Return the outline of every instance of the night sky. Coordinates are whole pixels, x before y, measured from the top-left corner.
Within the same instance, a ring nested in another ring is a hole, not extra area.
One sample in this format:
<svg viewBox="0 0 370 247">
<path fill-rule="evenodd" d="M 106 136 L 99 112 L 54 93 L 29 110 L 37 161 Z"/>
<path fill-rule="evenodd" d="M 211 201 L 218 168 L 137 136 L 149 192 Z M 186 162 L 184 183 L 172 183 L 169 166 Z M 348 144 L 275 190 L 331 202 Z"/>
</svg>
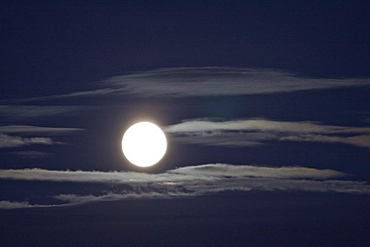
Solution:
<svg viewBox="0 0 370 247">
<path fill-rule="evenodd" d="M 370 1 L 221 1 L 0 1 L 0 246 L 370 246 Z M 155 166 L 144 168 L 134 166 L 124 157 L 121 147 L 122 136 L 132 124 L 147 120 L 158 125 L 165 133 L 168 143 L 167 153 Z"/>
</svg>

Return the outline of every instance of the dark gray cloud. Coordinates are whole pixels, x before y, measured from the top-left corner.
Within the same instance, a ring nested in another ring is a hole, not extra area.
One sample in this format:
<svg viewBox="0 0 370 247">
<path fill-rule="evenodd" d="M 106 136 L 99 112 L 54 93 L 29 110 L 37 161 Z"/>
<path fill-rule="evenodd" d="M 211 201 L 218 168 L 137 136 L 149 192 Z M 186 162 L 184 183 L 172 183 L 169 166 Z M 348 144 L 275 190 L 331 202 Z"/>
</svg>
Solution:
<svg viewBox="0 0 370 247">
<path fill-rule="evenodd" d="M 331 125 L 325 125 L 315 122 L 303 122 L 281 121 L 276 121 L 264 119 L 252 119 L 214 122 L 216 121 L 194 119 L 185 121 L 181 123 L 165 127 L 166 132 L 174 135 L 177 140 L 188 143 L 221 146 L 241 146 L 260 145 L 272 140 L 283 141 L 327 142 L 330 143 L 340 143 L 370 148 L 370 128 L 366 127 L 335 126 Z"/>
<path fill-rule="evenodd" d="M 56 133 L 61 134 L 59 133 L 64 133 L 83 130 L 84 129 L 76 128 L 68 128 L 48 127 L 32 126 L 28 125 L 6 125 L 4 126 L 0 126 L 0 133 Z"/>
<path fill-rule="evenodd" d="M 17 152 L 11 152 L 10 154 L 18 156 L 21 158 L 28 159 L 33 159 L 46 158 L 52 156 L 53 156 L 53 154 L 44 152 L 36 151 L 19 151 Z"/>
<path fill-rule="evenodd" d="M 13 120 L 21 120 L 31 118 L 45 117 L 52 116 L 69 114 L 83 111 L 90 110 L 92 107 L 80 106 L 50 106 L 28 105 L 0 105 L 0 113 L 3 121 L 8 120 L 6 121 Z"/>
</svg>

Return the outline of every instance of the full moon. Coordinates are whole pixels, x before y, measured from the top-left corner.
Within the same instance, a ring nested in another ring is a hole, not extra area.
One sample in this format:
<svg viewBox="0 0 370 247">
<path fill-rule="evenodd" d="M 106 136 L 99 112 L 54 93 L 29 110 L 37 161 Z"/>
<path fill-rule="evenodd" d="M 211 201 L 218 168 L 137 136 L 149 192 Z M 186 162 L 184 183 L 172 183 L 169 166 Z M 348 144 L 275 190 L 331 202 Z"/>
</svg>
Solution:
<svg viewBox="0 0 370 247">
<path fill-rule="evenodd" d="M 142 167 L 148 167 L 153 165 L 160 161 L 164 155 L 166 151 L 167 147 L 167 141 L 165 135 L 161 129 L 156 125 L 152 123 L 148 122 L 140 122 L 133 125 L 127 130 L 123 136 L 122 141 L 122 150 L 124 154 L 128 161 L 137 166 Z"/>
</svg>

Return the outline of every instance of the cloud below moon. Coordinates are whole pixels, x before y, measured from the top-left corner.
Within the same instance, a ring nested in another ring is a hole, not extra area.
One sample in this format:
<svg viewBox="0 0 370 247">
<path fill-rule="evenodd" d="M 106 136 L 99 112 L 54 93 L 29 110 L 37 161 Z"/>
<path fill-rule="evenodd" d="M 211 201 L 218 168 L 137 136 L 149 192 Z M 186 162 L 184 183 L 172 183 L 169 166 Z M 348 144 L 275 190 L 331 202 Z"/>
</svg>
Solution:
<svg viewBox="0 0 370 247">
<path fill-rule="evenodd" d="M 159 174 L 152 174 L 133 172 L 66 171 L 61 171 L 38 169 L 0 170 L 0 179 L 5 180 L 39 181 L 50 182 L 95 183 L 107 185 L 110 191 L 105 187 L 99 192 L 95 189 L 81 194 L 71 190 L 71 193 L 55 195 L 54 199 L 58 200 L 59 204 L 44 206 L 58 206 L 79 204 L 88 202 L 148 198 L 170 198 L 196 196 L 200 196 L 212 193 L 231 191 L 250 191 L 254 190 L 265 191 L 295 191 L 370 194 L 370 186 L 363 182 L 337 179 L 348 175 L 331 169 L 318 169 L 302 167 L 265 167 L 246 165 L 214 164 L 205 165 L 189 166 L 175 169 Z M 5 209 L 36 206 L 41 207 L 41 203 L 30 204 L 26 202 L 14 202 L 3 199 L 0 203 L 0 207 Z"/>
</svg>

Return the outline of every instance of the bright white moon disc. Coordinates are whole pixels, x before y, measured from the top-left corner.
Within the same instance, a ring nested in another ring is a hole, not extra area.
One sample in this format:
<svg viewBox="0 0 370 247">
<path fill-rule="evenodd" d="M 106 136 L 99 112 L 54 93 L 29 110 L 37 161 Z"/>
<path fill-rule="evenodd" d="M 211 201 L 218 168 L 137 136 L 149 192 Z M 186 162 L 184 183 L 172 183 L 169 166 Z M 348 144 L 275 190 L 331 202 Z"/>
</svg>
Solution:
<svg viewBox="0 0 370 247">
<path fill-rule="evenodd" d="M 133 125 L 126 131 L 123 137 L 122 142 L 122 150 L 126 158 L 133 164 L 137 166 L 144 167 L 148 167 L 153 165 L 157 163 L 164 155 L 166 151 L 167 147 L 167 143 L 166 138 L 162 130 L 156 125 L 152 123 L 148 122 L 141 122 Z"/>
</svg>

